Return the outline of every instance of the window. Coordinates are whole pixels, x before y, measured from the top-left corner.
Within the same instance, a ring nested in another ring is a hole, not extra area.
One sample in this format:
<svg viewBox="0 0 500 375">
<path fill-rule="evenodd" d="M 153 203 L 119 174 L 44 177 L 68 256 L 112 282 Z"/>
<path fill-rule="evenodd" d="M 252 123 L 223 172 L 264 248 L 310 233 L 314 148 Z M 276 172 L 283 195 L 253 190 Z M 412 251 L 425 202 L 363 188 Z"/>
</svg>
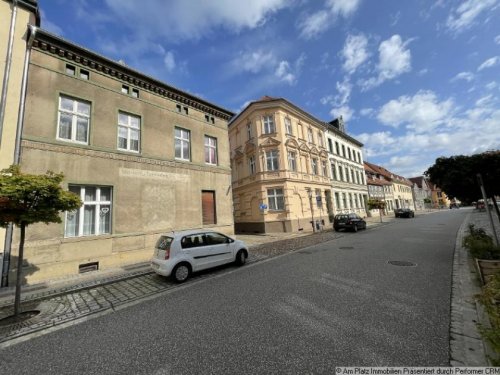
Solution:
<svg viewBox="0 0 500 375">
<path fill-rule="evenodd" d="M 66 64 L 66 74 L 70 75 L 75 76 L 76 72 L 76 67 L 72 65 L 68 64 Z"/>
<path fill-rule="evenodd" d="M 355 183 L 354 170 L 351 169 L 350 173 L 351 171 L 351 182 L 354 183 Z"/>
<path fill-rule="evenodd" d="M 351 153 L 351 149 L 349 148 L 347 148 L 348 152 L 348 158 L 351 159 L 352 159 Z"/>
<path fill-rule="evenodd" d="M 291 151 L 288 151 L 288 162 L 289 170 L 294 171 L 298 170 L 297 169 L 296 164 L 296 153 Z"/>
<path fill-rule="evenodd" d="M 63 140 L 79 143 L 88 144 L 88 138 L 90 119 L 90 103 L 77 99 L 65 96 L 60 96 L 59 101 L 59 113 L 57 138 Z"/>
<path fill-rule="evenodd" d="M 314 139 L 313 141 L 313 133 L 311 128 L 308 128 L 308 142 L 313 143 Z"/>
<path fill-rule="evenodd" d="M 361 155 L 359 151 L 358 154 L 358 162 L 361 163 L 362 163 L 361 159 Z"/>
<path fill-rule="evenodd" d="M 248 160 L 249 160 L 249 169 L 250 175 L 252 175 L 256 173 L 256 167 L 255 160 L 255 156 L 252 155 Z"/>
<path fill-rule="evenodd" d="M 176 105 L 177 112 L 181 113 L 181 109 L 182 111 L 181 106 L 180 104 L 179 104 Z"/>
<path fill-rule="evenodd" d="M 128 151 L 139 152 L 140 134 L 140 118 L 134 115 L 122 112 L 119 112 L 118 121 L 118 149 Z"/>
<path fill-rule="evenodd" d="M 129 87 L 126 85 L 122 85 L 121 92 L 125 94 L 128 94 L 129 92 Z"/>
<path fill-rule="evenodd" d="M 90 74 L 88 71 L 81 69 L 80 70 L 80 78 L 81 78 L 85 80 L 89 80 Z"/>
<path fill-rule="evenodd" d="M 327 177 L 328 176 L 327 171 L 327 165 L 326 161 L 322 161 L 322 172 L 323 176 Z"/>
<path fill-rule="evenodd" d="M 344 180 L 343 171 L 343 167 L 341 166 L 339 166 L 339 180 L 342 181 Z"/>
<path fill-rule="evenodd" d="M 278 152 L 277 150 L 272 150 L 267 152 L 266 153 L 266 160 L 267 170 L 270 171 L 278 170 L 279 169 Z"/>
<path fill-rule="evenodd" d="M 247 134 L 247 138 L 249 141 L 252 137 L 252 132 L 251 123 L 249 123 L 246 126 Z"/>
<path fill-rule="evenodd" d="M 346 166 L 345 168 L 345 173 L 346 181 L 349 182 L 350 182 L 350 177 L 349 170 Z"/>
<path fill-rule="evenodd" d="M 322 207 L 322 201 L 321 190 L 319 189 L 315 189 L 315 193 L 316 199 L 317 207 L 321 209 Z"/>
<path fill-rule="evenodd" d="M 175 127 L 175 158 L 188 161 L 190 160 L 190 132 L 191 131 Z"/>
<path fill-rule="evenodd" d="M 268 204 L 269 210 L 284 210 L 284 200 L 283 189 L 269 189 L 267 190 L 268 200 Z"/>
<path fill-rule="evenodd" d="M 273 116 L 264 116 L 263 119 L 263 125 L 264 127 L 263 132 L 264 134 L 268 134 L 275 133 L 275 125 L 274 123 Z"/>
<path fill-rule="evenodd" d="M 328 148 L 330 153 L 333 153 L 333 145 L 332 140 L 328 138 Z"/>
<path fill-rule="evenodd" d="M 317 160 L 316 158 L 312 158 L 311 160 L 312 174 L 317 175 L 318 173 L 318 169 Z"/>
<path fill-rule="evenodd" d="M 205 162 L 208 164 L 216 165 L 217 163 L 217 139 L 209 136 L 205 136 Z"/>
<path fill-rule="evenodd" d="M 68 190 L 79 196 L 83 203 L 78 210 L 66 213 L 65 237 L 75 237 L 96 235 L 107 234 L 111 234 L 112 191 L 111 187 L 82 186 L 70 185 Z"/>
<path fill-rule="evenodd" d="M 322 147 L 323 147 L 323 140 L 321 132 L 318 132 L 317 137 L 319 146 Z"/>
<path fill-rule="evenodd" d="M 342 208 L 340 206 L 340 196 L 338 192 L 335 192 L 335 198 L 336 208 L 338 209 Z"/>
<path fill-rule="evenodd" d="M 353 198 L 352 193 L 349 193 L 349 200 L 350 208 L 351 208 L 355 207 L 353 205 Z"/>
<path fill-rule="evenodd" d="M 188 115 L 189 111 L 188 107 L 184 106 L 186 107 L 183 107 L 183 108 L 185 115 Z"/>
<path fill-rule="evenodd" d="M 346 152 L 345 147 L 346 146 L 342 145 L 342 155 L 345 159 L 346 156 Z"/>
<path fill-rule="evenodd" d="M 335 142 L 336 152 L 337 155 L 340 155 L 339 143 L 337 142 Z"/>
<path fill-rule="evenodd" d="M 203 225 L 217 224 L 216 217 L 215 191 L 202 191 L 202 221 Z"/>
<path fill-rule="evenodd" d="M 330 164 L 331 170 L 331 175 L 332 179 L 337 180 L 336 168 L 334 163 L 332 163 Z"/>
<path fill-rule="evenodd" d="M 286 134 L 288 134 L 292 135 L 293 134 L 291 121 L 290 118 L 286 118 L 284 119 L 285 125 Z"/>
<path fill-rule="evenodd" d="M 131 93 L 132 97 L 137 98 L 139 98 L 139 90 L 134 88 L 135 89 L 132 89 Z"/>
<path fill-rule="evenodd" d="M 347 206 L 347 202 L 346 193 L 342 193 L 342 198 L 343 208 L 348 208 Z"/>
</svg>

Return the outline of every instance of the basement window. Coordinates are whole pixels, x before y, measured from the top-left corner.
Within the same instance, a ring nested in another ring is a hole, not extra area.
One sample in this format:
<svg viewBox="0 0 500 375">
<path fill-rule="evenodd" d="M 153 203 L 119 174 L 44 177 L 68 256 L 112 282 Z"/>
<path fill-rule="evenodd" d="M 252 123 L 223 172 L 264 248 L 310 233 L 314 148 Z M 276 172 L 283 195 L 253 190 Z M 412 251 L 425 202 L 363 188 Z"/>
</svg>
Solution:
<svg viewBox="0 0 500 375">
<path fill-rule="evenodd" d="M 79 274 L 88 272 L 97 271 L 99 268 L 99 262 L 93 262 L 89 263 L 81 264 L 79 266 Z"/>
</svg>

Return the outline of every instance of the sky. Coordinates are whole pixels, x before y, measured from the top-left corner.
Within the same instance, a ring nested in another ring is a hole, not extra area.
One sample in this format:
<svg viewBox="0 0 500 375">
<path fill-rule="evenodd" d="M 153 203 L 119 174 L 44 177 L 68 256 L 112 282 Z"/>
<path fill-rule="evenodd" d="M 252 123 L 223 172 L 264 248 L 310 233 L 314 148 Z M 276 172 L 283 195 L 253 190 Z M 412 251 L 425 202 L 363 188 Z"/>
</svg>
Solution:
<svg viewBox="0 0 500 375">
<path fill-rule="evenodd" d="M 154 77 L 164 82 L 237 113 L 249 103 L 266 95 L 285 98 L 320 120 L 330 121 L 342 114 L 347 133 L 364 144 L 364 160 L 381 165 L 395 173 L 407 177 L 419 176 L 441 156 L 466 155 L 500 149 L 500 0 L 174 0 L 39 0 L 42 16 L 41 27 L 62 37 Z"/>
</svg>

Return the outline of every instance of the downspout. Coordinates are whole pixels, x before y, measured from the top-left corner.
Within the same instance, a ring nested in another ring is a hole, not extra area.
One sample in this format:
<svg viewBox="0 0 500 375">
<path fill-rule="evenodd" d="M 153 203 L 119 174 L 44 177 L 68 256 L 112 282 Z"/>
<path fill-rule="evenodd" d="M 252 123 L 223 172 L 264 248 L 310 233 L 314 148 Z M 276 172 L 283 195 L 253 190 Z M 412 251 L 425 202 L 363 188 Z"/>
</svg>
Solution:
<svg viewBox="0 0 500 375">
<path fill-rule="evenodd" d="M 13 6 L 12 11 L 8 45 L 6 59 L 6 64 L 4 72 L 3 83 L 2 91 L 0 99 L 0 146 L 1 146 L 3 131 L 3 127 L 5 115 L 6 103 L 8 90 L 8 86 L 12 61 L 13 45 L 14 39 L 15 27 L 17 15 L 17 0 L 13 0 Z"/>
<path fill-rule="evenodd" d="M 20 164 L 21 148 L 21 141 L 24 122 L 25 107 L 29 65 L 32 45 L 37 31 L 37 27 L 32 25 L 28 25 L 28 29 L 29 35 L 25 55 L 21 91 L 20 102 L 18 112 L 18 119 L 16 131 L 16 136 L 14 156 L 14 164 Z M 2 268 L 2 278 L 0 281 L 0 287 L 4 287 L 8 286 L 8 275 L 10 267 L 10 260 L 11 248 L 13 233 L 13 226 L 11 222 L 7 227 L 4 245 L 4 252 Z"/>
</svg>

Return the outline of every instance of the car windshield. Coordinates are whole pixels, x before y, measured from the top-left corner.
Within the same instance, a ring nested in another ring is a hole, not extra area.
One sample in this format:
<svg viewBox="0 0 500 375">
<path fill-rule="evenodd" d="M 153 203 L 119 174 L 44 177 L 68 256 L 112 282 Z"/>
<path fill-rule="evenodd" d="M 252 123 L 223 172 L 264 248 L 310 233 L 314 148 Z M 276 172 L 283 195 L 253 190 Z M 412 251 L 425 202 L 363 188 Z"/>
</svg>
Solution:
<svg viewBox="0 0 500 375">
<path fill-rule="evenodd" d="M 155 247 L 161 250 L 169 250 L 173 239 L 172 237 L 165 236 L 161 236 L 158 240 Z"/>
</svg>

